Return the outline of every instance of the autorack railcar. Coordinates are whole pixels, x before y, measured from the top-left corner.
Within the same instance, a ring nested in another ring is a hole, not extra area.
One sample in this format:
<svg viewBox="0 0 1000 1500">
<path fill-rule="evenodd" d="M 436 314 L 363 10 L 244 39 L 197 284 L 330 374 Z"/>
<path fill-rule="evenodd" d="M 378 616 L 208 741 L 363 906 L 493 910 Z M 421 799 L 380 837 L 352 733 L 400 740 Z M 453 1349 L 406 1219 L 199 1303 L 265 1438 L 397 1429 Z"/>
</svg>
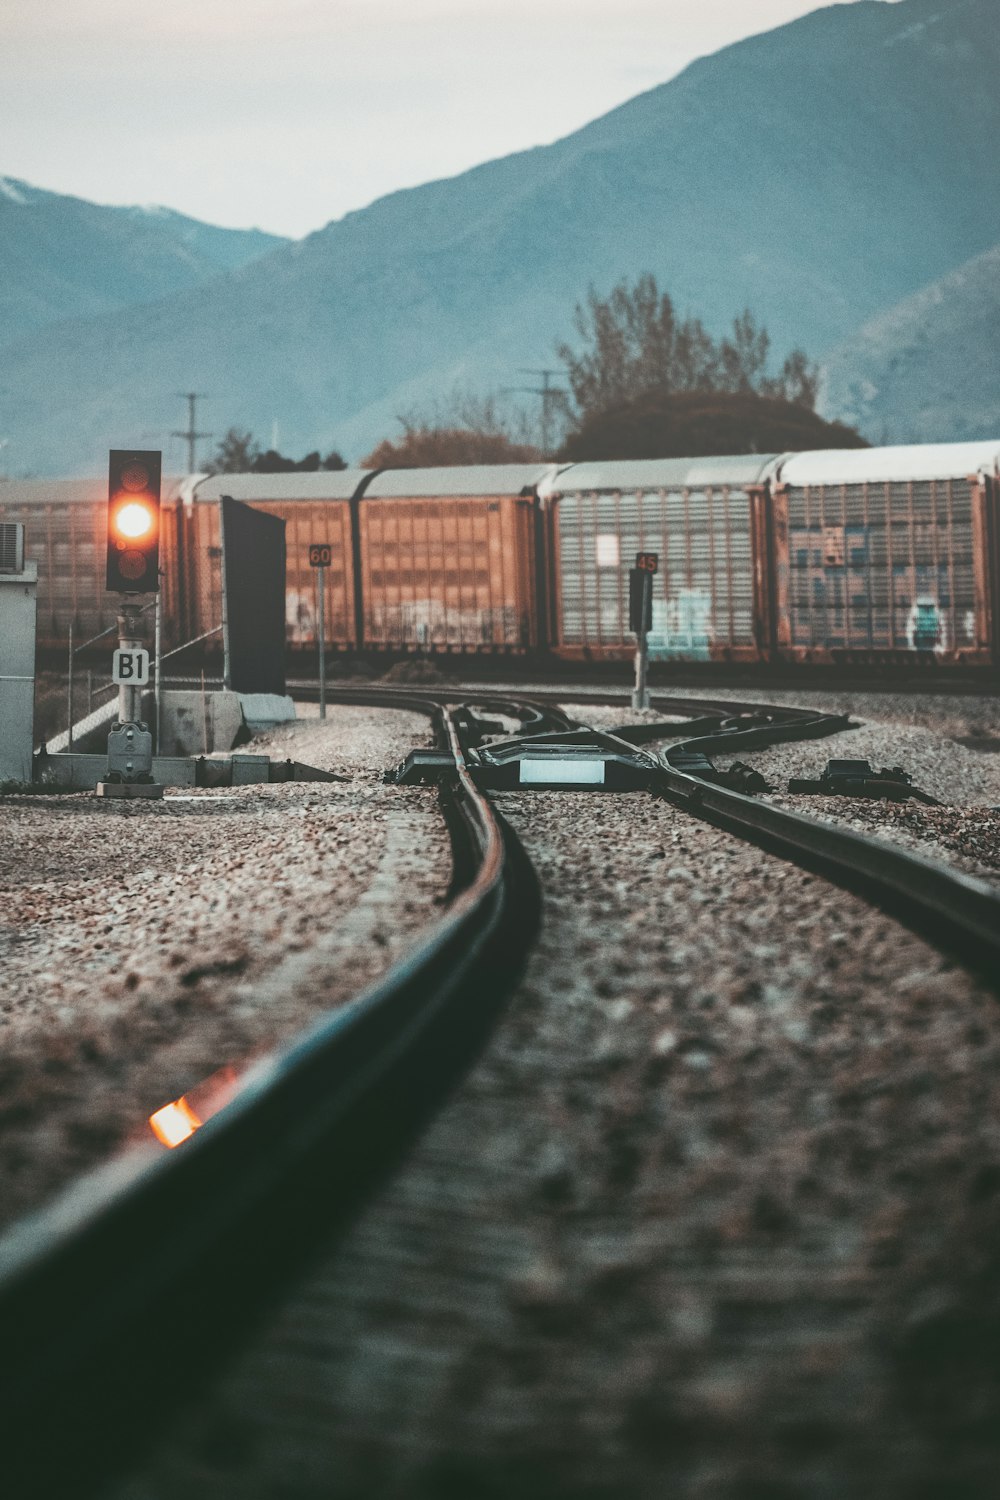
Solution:
<svg viewBox="0 0 1000 1500">
<path fill-rule="evenodd" d="M 947 672 L 994 669 L 1000 659 L 1000 441 L 787 454 L 591 463 L 186 477 L 165 482 L 161 541 L 163 640 L 175 645 L 216 630 L 221 621 L 220 497 L 225 493 L 287 521 L 287 641 L 291 652 L 314 653 L 318 638 L 316 570 L 307 563 L 310 543 L 329 545 L 324 631 L 329 650 L 392 656 L 404 652 L 472 654 L 545 652 L 576 661 L 627 659 L 635 645 L 628 628 L 628 570 L 640 550 L 659 553 L 649 654 L 654 661 L 882 668 L 901 663 Z M 71 621 L 77 644 L 114 625 L 119 601 L 104 591 L 106 495 L 101 481 L 0 481 L 0 518 L 25 522 L 28 555 L 39 563 L 39 646 L 64 650 Z"/>
<path fill-rule="evenodd" d="M 573 659 L 624 659 L 634 652 L 635 640 L 629 629 L 629 571 L 638 552 L 657 552 L 660 568 L 653 587 L 652 629 L 648 636 L 649 660 L 754 662 L 766 656 L 768 642 L 761 583 L 755 572 L 764 539 L 758 536 L 760 493 L 777 456 L 751 456 L 579 463 L 561 470 L 542 490 L 547 509 L 550 568 L 551 640 L 556 654 Z"/>
<path fill-rule="evenodd" d="M 1000 441 L 806 452 L 780 460 L 770 481 L 772 555 L 767 570 L 774 589 L 775 655 L 786 662 L 983 667 L 996 664 L 1000 567 L 998 548 Z"/>
</svg>

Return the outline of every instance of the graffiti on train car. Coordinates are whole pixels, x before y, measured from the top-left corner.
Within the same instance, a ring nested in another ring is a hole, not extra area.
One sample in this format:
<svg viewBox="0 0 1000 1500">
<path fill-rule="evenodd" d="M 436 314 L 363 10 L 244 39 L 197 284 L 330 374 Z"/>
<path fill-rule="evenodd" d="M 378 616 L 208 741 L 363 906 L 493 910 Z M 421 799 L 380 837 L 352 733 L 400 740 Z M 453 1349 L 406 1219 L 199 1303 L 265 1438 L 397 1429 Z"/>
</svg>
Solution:
<svg viewBox="0 0 1000 1500">
<path fill-rule="evenodd" d="M 660 557 L 649 645 L 652 660 L 869 665 L 876 671 L 902 659 L 936 669 L 992 668 L 1000 656 L 998 537 L 1000 533 L 1000 442 L 725 457 L 431 470 L 176 478 L 164 503 L 162 630 L 171 646 L 208 639 L 204 651 L 218 650 L 221 603 L 218 509 L 222 491 L 285 521 L 290 541 L 286 574 L 286 637 L 290 649 L 310 656 L 319 633 L 317 590 L 306 545 L 319 539 L 331 548 L 331 566 L 325 577 L 323 639 L 335 650 L 547 652 L 570 660 L 631 659 L 626 559 L 650 550 Z M 0 488 L 0 517 L 27 525 L 26 553 L 39 563 L 38 649 L 65 655 L 69 633 L 86 642 L 114 623 L 115 607 L 105 590 L 102 561 L 106 499 L 90 481 L 6 481 Z"/>
<path fill-rule="evenodd" d="M 289 643 L 300 644 L 307 644 L 315 642 L 317 638 L 317 617 L 314 600 L 303 591 L 291 588 L 286 588 L 286 638 Z"/>
<path fill-rule="evenodd" d="M 513 646 L 527 646 L 527 623 L 514 605 L 501 605 L 490 608 L 461 608 L 432 597 L 425 597 L 392 605 L 383 603 L 373 606 L 367 613 L 366 638 L 369 642 L 391 646 L 414 645 L 421 647 L 439 646 L 480 648 L 503 643 Z"/>
<path fill-rule="evenodd" d="M 710 593 L 704 589 L 693 587 L 680 589 L 665 599 L 653 599 L 653 626 L 647 637 L 649 660 L 682 659 L 708 661 L 711 656 L 712 628 L 712 602 Z"/>
</svg>

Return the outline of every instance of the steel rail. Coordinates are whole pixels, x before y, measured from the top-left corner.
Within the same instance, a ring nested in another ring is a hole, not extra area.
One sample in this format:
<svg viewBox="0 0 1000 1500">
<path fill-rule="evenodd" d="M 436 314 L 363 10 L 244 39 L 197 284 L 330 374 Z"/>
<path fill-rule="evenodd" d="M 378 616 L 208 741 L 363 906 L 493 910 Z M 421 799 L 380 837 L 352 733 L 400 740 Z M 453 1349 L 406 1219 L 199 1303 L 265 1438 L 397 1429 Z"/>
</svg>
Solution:
<svg viewBox="0 0 1000 1500">
<path fill-rule="evenodd" d="M 783 808 L 720 785 L 699 774 L 695 762 L 712 752 L 754 749 L 784 741 L 819 736 L 846 727 L 846 722 L 833 715 L 779 722 L 740 731 L 738 727 L 674 744 L 660 755 L 660 793 L 687 811 L 858 893 L 951 953 L 965 966 L 978 970 L 992 987 L 1000 990 L 1000 887 L 876 837 Z"/>
<path fill-rule="evenodd" d="M 392 694 L 391 706 L 433 715 L 438 736 L 455 756 L 457 774 L 445 809 L 453 846 L 453 901 L 404 958 L 353 1001 L 325 1016 L 289 1046 L 251 1067 L 231 1101 L 175 1152 L 146 1146 L 123 1154 L 0 1239 L 0 1443 L 6 1492 L 20 1500 L 63 1493 L 84 1496 L 122 1470 L 227 1351 L 300 1263 L 304 1247 L 343 1228 L 468 1062 L 522 967 L 541 917 L 537 882 L 520 845 L 469 778 L 456 726 L 438 703 Z"/>
</svg>

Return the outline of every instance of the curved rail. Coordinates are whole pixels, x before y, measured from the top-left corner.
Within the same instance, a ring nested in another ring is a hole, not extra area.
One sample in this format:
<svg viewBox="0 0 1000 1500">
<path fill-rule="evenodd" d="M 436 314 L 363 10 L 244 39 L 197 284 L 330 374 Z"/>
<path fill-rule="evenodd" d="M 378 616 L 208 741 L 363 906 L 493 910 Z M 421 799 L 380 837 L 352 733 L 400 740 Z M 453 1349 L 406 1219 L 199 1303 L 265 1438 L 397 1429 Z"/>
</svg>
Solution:
<svg viewBox="0 0 1000 1500">
<path fill-rule="evenodd" d="M 757 749 L 780 742 L 826 735 L 849 726 L 842 716 L 799 713 L 789 719 L 787 709 L 773 709 L 771 722 L 741 728 L 738 718 L 669 748 L 660 755 L 661 793 L 689 812 L 807 867 L 859 893 L 918 931 L 950 949 L 965 965 L 977 968 L 994 988 L 1000 988 L 1000 888 L 881 839 L 762 801 L 708 779 L 704 773 L 710 753 Z"/>
<path fill-rule="evenodd" d="M 388 702 L 433 716 L 438 738 L 451 748 L 459 771 L 445 810 L 453 847 L 455 900 L 403 960 L 350 1004 L 324 1017 L 296 1042 L 248 1070 L 232 1100 L 176 1152 L 143 1147 L 122 1155 L 0 1240 L 0 1439 L 6 1492 L 19 1498 L 85 1493 L 129 1462 L 166 1414 L 212 1366 L 301 1259 L 302 1247 L 344 1225 L 469 1059 L 522 966 L 540 918 L 535 876 L 519 844 L 469 778 L 456 725 L 436 701 L 392 693 Z M 38 1440 L 58 1423 L 58 1440 Z"/>
</svg>

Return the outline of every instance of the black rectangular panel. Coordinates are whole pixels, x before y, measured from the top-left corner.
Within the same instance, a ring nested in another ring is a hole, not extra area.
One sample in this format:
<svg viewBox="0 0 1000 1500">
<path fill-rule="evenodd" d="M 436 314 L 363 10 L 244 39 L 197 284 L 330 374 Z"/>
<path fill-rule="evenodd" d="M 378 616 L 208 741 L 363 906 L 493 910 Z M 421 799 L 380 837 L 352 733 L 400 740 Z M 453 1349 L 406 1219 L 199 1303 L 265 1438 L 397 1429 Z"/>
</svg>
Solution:
<svg viewBox="0 0 1000 1500">
<path fill-rule="evenodd" d="M 285 668 L 286 615 L 285 606 L 286 570 L 285 521 L 254 509 L 225 495 L 220 498 L 226 620 L 228 624 L 231 688 L 241 693 L 271 693 L 283 695 L 286 691 Z"/>
<path fill-rule="evenodd" d="M 648 633 L 652 626 L 652 572 L 639 568 L 629 569 L 629 628 L 635 635 Z"/>
</svg>

